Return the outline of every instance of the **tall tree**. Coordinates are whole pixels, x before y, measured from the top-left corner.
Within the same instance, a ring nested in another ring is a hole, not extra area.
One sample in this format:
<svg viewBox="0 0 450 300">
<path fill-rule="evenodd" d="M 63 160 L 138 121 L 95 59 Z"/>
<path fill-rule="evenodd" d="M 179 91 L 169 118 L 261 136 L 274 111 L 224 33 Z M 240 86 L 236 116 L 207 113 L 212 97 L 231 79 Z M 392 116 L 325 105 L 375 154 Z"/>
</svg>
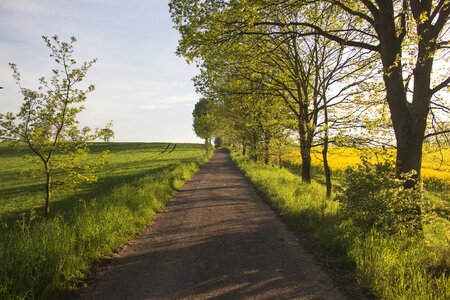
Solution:
<svg viewBox="0 0 450 300">
<path fill-rule="evenodd" d="M 213 113 L 213 106 L 214 104 L 212 99 L 205 98 L 201 98 L 196 104 L 193 111 L 193 127 L 195 134 L 201 138 L 205 139 L 205 146 L 208 148 L 210 146 L 210 142 L 216 131 L 217 126 L 217 122 L 215 117 Z"/>
<path fill-rule="evenodd" d="M 336 105 L 336 97 L 328 97 L 334 100 L 324 101 L 323 92 L 340 82 L 336 78 L 343 82 L 350 77 L 356 78 L 356 74 L 372 63 L 370 55 L 359 49 L 344 51 L 337 43 L 328 41 L 318 34 L 312 34 L 301 26 L 287 28 L 276 24 L 265 24 L 261 21 L 268 15 L 283 24 L 287 22 L 294 23 L 302 18 L 302 13 L 319 24 L 329 23 L 328 16 L 319 13 L 317 7 L 300 12 L 296 10 L 277 10 L 273 6 L 267 5 L 273 10 L 269 11 L 254 10 L 251 2 L 233 2 L 228 3 L 217 1 L 206 2 L 188 1 L 181 2 L 173 0 L 171 4 L 173 18 L 182 35 L 177 51 L 189 60 L 199 60 L 206 69 L 222 64 L 224 70 L 220 74 L 235 74 L 248 81 L 262 83 L 266 93 L 280 100 L 296 119 L 302 163 L 302 178 L 304 182 L 311 182 L 311 149 L 318 134 L 323 112 L 325 105 Z M 354 87 L 363 80 L 359 79 L 338 88 L 341 97 L 344 91 L 351 92 L 350 87 Z M 242 27 L 246 20 L 258 25 L 258 31 L 244 31 Z M 354 60 L 361 60 L 367 58 L 364 62 L 353 63 Z M 335 64 L 333 68 L 329 66 Z"/>
<path fill-rule="evenodd" d="M 278 7 L 304 9 L 311 5 L 320 4 L 323 10 L 354 21 L 349 24 L 338 23 L 322 26 L 305 18 L 294 22 L 281 22 L 270 17 L 260 22 L 244 22 L 248 28 L 240 30 L 252 32 L 258 26 L 279 26 L 289 28 L 300 26 L 311 30 L 307 32 L 297 32 L 300 36 L 319 34 L 329 39 L 350 47 L 362 48 L 377 53 L 383 68 L 383 79 L 392 123 L 395 134 L 397 150 L 396 167 L 398 175 L 414 170 L 420 178 L 423 142 L 425 138 L 449 132 L 449 128 L 441 128 L 436 132 L 427 132 L 428 118 L 433 107 L 445 107 L 448 114 L 448 101 L 444 106 L 433 99 L 450 84 L 450 76 L 435 71 L 435 59 L 441 57 L 448 47 L 449 42 L 448 35 L 450 11 L 450 3 L 445 0 L 423 0 L 381 1 L 363 0 L 355 1 L 333 0 L 315 0 L 317 1 L 279 2 Z M 261 10 L 266 1 L 254 1 Z M 349 31 L 355 33 L 351 38 L 346 38 Z M 408 185 L 413 186 L 412 180 Z"/>
<path fill-rule="evenodd" d="M 437 72 L 435 59 L 444 56 L 449 43 L 448 38 L 450 3 L 446 0 L 387 0 L 360 0 L 356 1 L 338 0 L 290 1 L 257 0 L 224 2 L 220 1 L 204 1 L 189 0 L 183 1 L 171 0 L 172 16 L 182 35 L 191 37 L 180 42 L 180 52 L 186 51 L 195 57 L 200 49 L 192 45 L 193 40 L 200 45 L 206 45 L 214 41 L 236 41 L 243 35 L 267 35 L 266 27 L 286 28 L 278 34 L 290 36 L 294 34 L 300 37 L 319 35 L 343 45 L 350 47 L 369 50 L 377 55 L 381 64 L 387 102 L 396 140 L 397 151 L 396 168 L 398 175 L 415 170 L 419 178 L 422 158 L 422 147 L 425 139 L 444 133 L 449 133 L 448 122 L 441 122 L 440 126 L 429 126 L 430 110 L 439 109 L 448 116 L 449 110 L 448 99 L 444 104 L 438 94 L 450 84 L 450 74 Z M 311 18 L 311 7 L 319 8 L 321 16 L 335 16 L 333 23 L 322 24 Z M 280 18 L 280 12 L 297 11 L 299 19 L 293 20 Z M 414 181 L 409 181 L 408 186 L 414 186 Z M 436 119 L 432 116 L 431 122 Z"/>
<path fill-rule="evenodd" d="M 258 60 L 251 56 L 246 46 L 233 44 L 227 51 L 220 47 L 212 49 L 203 55 L 204 61 L 202 65 L 201 74 L 194 79 L 198 92 L 216 101 L 219 106 L 216 117 L 220 120 L 220 128 L 225 124 L 230 124 L 227 129 L 233 128 L 232 133 L 244 146 L 244 150 L 249 145 L 251 155 L 256 160 L 262 156 L 266 164 L 270 162 L 272 144 L 273 140 L 278 139 L 292 126 L 288 123 L 292 117 L 288 109 L 282 102 L 279 96 L 274 93 L 264 82 L 268 78 L 252 71 L 258 63 L 260 68 L 266 65 L 259 64 Z M 229 132 L 223 132 L 224 136 L 228 136 Z M 258 55 L 256 51 L 251 54 Z"/>
</svg>

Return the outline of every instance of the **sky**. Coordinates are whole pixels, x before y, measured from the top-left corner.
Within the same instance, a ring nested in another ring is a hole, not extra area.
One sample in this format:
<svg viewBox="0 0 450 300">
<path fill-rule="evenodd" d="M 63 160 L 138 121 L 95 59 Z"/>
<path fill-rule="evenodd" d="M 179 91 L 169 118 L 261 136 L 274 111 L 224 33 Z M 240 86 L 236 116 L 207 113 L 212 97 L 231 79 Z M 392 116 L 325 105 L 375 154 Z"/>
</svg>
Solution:
<svg viewBox="0 0 450 300">
<path fill-rule="evenodd" d="M 0 0 L 0 84 L 4 89 L 0 89 L 0 113 L 17 112 L 23 100 L 13 79 L 9 63 L 16 63 L 22 76 L 23 87 L 38 88 L 38 78 L 43 76 L 50 77 L 50 71 L 54 66 L 41 36 L 58 35 L 61 40 L 66 41 L 72 36 L 77 38 L 74 56 L 78 62 L 88 61 L 94 58 L 98 59 L 85 80 L 86 84 L 95 84 L 96 90 L 88 95 L 84 110 L 79 117 L 81 125 L 100 129 L 113 119 L 115 137 L 114 141 L 171 142 L 202 142 L 192 131 L 192 110 L 199 97 L 195 92 L 191 79 L 197 72 L 194 66 L 188 64 L 175 54 L 179 33 L 173 28 L 168 9 L 168 0 L 38 0 Z"/>
</svg>

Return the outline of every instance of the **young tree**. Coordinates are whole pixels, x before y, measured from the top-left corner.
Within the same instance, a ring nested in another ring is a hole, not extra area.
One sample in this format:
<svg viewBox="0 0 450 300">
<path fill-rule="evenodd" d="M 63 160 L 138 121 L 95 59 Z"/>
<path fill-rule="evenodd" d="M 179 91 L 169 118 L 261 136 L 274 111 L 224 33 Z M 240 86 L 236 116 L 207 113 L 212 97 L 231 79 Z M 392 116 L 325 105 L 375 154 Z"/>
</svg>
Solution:
<svg viewBox="0 0 450 300">
<path fill-rule="evenodd" d="M 9 112 L 5 114 L 0 114 L 0 139 L 9 141 L 19 147 L 28 147 L 31 151 L 33 160 L 40 168 L 45 177 L 45 203 L 44 216 L 48 217 L 50 210 L 50 204 L 54 188 L 73 188 L 83 182 L 94 182 L 97 178 L 93 172 L 106 162 L 106 152 L 96 161 L 87 161 L 86 157 L 89 150 L 87 143 L 100 136 L 98 132 L 93 132 L 86 127 L 79 130 L 77 116 L 83 109 L 82 103 L 86 101 L 86 94 L 94 90 L 93 84 L 82 90 L 77 87 L 84 79 L 95 60 L 85 62 L 78 67 L 73 55 L 73 44 L 77 41 L 73 36 L 69 42 L 61 42 L 57 36 L 50 38 L 44 36 L 43 38 L 57 66 L 52 72 L 52 78 L 48 81 L 43 77 L 39 79 L 39 88 L 35 90 L 22 87 L 20 75 L 16 64 L 10 64 L 13 71 L 13 76 L 17 83 L 24 100 L 19 112 L 15 114 Z"/>
</svg>

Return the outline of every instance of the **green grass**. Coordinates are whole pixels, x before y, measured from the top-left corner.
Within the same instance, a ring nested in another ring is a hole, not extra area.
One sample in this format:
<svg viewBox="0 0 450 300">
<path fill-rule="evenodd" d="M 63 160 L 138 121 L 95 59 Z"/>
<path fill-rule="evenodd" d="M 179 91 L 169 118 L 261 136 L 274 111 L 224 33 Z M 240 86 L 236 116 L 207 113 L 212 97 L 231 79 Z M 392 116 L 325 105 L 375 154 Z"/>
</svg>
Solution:
<svg viewBox="0 0 450 300">
<path fill-rule="evenodd" d="M 138 178 L 155 172 L 159 169 L 177 165 L 184 162 L 188 162 L 194 157 L 203 155 L 202 145 L 179 144 L 173 153 L 161 153 L 166 147 L 168 143 L 94 143 L 91 148 L 90 158 L 94 159 L 104 150 L 110 150 L 109 164 L 98 172 L 99 179 L 98 183 L 83 186 L 80 190 L 68 193 L 55 193 L 51 205 L 52 213 L 68 211 L 75 204 L 76 200 L 90 198 L 107 193 L 117 185 L 132 181 Z M 44 197 L 44 178 L 30 176 L 30 161 L 22 157 L 29 152 L 25 150 L 18 151 L 5 143 L 0 143 L 0 220 L 15 219 L 23 213 L 27 213 L 33 208 L 39 212 L 43 209 Z"/>
<path fill-rule="evenodd" d="M 179 144 L 173 152 L 161 153 L 168 144 L 122 143 L 100 144 L 93 144 L 91 157 L 94 158 L 106 149 L 110 151 L 110 164 L 101 171 L 98 183 L 83 187 L 78 191 L 62 194 L 56 194 L 52 204 L 51 217 L 47 220 L 38 217 L 42 209 L 43 199 L 43 188 L 41 179 L 29 177 L 30 167 L 17 151 L 0 143 L 0 178 L 2 182 L 0 188 L 0 214 L 2 221 L 0 244 L 0 298 L 15 299 L 25 299 L 66 297 L 68 292 L 78 285 L 98 260 L 114 252 L 150 222 L 151 218 L 198 169 L 207 159 L 203 145 Z"/>
<path fill-rule="evenodd" d="M 291 228 L 305 233 L 319 250 L 340 260 L 347 265 L 353 265 L 356 278 L 359 284 L 370 291 L 377 297 L 381 299 L 450 299 L 450 274 L 446 273 L 450 265 L 450 224 L 448 220 L 437 216 L 424 224 L 424 238 L 401 235 L 389 235 L 383 234 L 373 229 L 369 232 L 362 232 L 343 214 L 340 203 L 334 199 L 325 199 L 325 186 L 314 180 L 311 185 L 303 184 L 298 175 L 287 169 L 252 162 L 236 153 L 232 153 L 233 160 L 241 170 L 249 179 L 270 205 L 287 221 Z"/>
</svg>

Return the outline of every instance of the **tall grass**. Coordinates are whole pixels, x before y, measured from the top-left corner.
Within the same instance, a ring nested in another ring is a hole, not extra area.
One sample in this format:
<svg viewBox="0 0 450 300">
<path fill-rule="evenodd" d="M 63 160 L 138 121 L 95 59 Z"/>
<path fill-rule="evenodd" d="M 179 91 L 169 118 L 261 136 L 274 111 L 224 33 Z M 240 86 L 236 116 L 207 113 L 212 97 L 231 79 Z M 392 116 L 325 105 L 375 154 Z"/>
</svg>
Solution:
<svg viewBox="0 0 450 300">
<path fill-rule="evenodd" d="M 54 213 L 52 218 L 45 220 L 32 213 L 22 217 L 15 224 L 3 223 L 0 240 L 0 299 L 27 299 L 64 297 L 65 293 L 80 284 L 94 263 L 103 257 L 112 253 L 150 222 L 151 218 L 198 169 L 208 159 L 200 147 L 191 147 L 190 152 L 180 156 L 165 157 L 166 164 L 154 162 L 157 167 L 143 173 L 138 173 L 131 178 L 116 180 L 114 187 L 106 189 L 104 193 L 96 192 L 97 198 L 75 201 L 66 209 Z M 122 151 L 132 151 L 136 145 L 130 144 Z"/>
<path fill-rule="evenodd" d="M 341 205 L 338 201 L 325 198 L 325 187 L 315 181 L 310 185 L 302 184 L 298 176 L 283 168 L 268 166 L 252 162 L 233 152 L 233 160 L 264 197 L 279 213 L 289 224 L 292 228 L 309 233 L 313 242 L 320 248 L 326 251 L 345 255 L 355 266 L 357 280 L 360 285 L 368 289 L 376 296 L 382 299 L 450 299 L 450 274 L 446 273 L 448 269 L 450 260 L 450 223 L 445 219 L 437 217 L 424 224 L 424 237 L 415 237 L 404 235 L 386 235 L 374 229 L 368 232 L 364 232 L 356 227 L 348 217 L 344 217 Z"/>
</svg>

